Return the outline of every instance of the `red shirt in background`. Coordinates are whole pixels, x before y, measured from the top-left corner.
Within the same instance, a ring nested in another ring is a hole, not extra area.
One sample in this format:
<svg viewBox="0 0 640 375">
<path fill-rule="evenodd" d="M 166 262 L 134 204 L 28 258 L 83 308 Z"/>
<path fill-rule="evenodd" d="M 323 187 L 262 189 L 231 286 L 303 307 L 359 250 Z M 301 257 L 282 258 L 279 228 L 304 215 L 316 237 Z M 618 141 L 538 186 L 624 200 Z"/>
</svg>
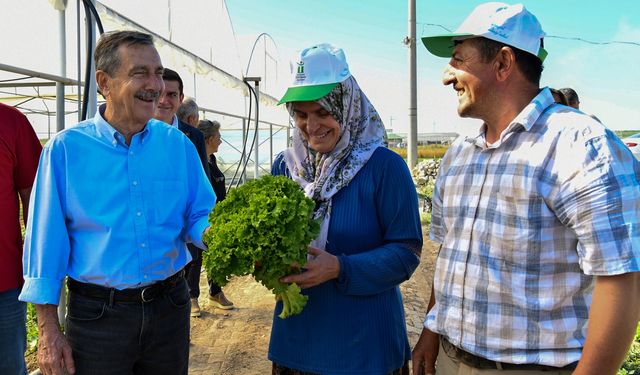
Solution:
<svg viewBox="0 0 640 375">
<path fill-rule="evenodd" d="M 30 188 L 33 184 L 42 147 L 30 123 L 22 113 L 14 108 L 0 103 L 0 292 L 21 287 L 23 283 L 22 272 L 22 239 L 19 218 L 19 197 L 17 192 L 21 189 Z"/>
</svg>

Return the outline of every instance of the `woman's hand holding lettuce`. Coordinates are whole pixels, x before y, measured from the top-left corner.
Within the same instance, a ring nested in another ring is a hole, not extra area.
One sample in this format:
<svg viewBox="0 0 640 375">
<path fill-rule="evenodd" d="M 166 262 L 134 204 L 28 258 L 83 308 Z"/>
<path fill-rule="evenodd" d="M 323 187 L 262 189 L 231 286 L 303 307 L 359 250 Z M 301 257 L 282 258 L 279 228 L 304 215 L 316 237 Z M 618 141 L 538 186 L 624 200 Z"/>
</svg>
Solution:
<svg viewBox="0 0 640 375">
<path fill-rule="evenodd" d="M 279 317 L 283 318 L 300 313 L 306 304 L 307 296 L 303 296 L 300 289 L 295 283 L 289 284 L 281 283 L 280 278 L 296 272 L 298 268 L 306 263 L 308 245 L 318 234 L 319 224 L 310 218 L 314 208 L 314 202 L 305 196 L 297 183 L 283 176 L 264 176 L 261 178 L 247 183 L 231 191 L 225 200 L 216 205 L 209 216 L 211 228 L 203 237 L 209 249 L 204 254 L 204 265 L 209 277 L 217 282 L 220 286 L 224 286 L 231 275 L 244 275 L 251 274 L 283 301 L 283 310 Z"/>
</svg>

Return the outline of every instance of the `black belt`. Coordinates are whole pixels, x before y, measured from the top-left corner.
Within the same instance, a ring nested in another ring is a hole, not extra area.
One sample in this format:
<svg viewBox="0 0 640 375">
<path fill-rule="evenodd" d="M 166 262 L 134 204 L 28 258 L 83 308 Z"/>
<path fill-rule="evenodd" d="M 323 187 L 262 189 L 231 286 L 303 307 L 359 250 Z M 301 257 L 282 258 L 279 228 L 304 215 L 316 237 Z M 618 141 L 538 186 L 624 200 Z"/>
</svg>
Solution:
<svg viewBox="0 0 640 375">
<path fill-rule="evenodd" d="M 445 338 L 441 335 L 441 344 L 446 354 L 451 358 L 459 361 L 471 367 L 478 369 L 517 370 L 542 371 L 553 371 L 572 370 L 577 367 L 577 362 L 572 363 L 563 367 L 559 367 L 537 364 L 517 364 L 493 361 L 473 354 L 463 350 L 453 345 Z"/>
<path fill-rule="evenodd" d="M 179 281 L 184 279 L 185 271 L 182 270 L 162 281 L 158 281 L 149 285 L 137 288 L 132 288 L 120 290 L 114 288 L 110 288 L 94 284 L 80 282 L 68 277 L 68 288 L 70 292 L 76 293 L 85 297 L 102 300 L 109 303 L 120 302 L 128 302 L 147 303 L 163 295 L 177 285 Z"/>
</svg>

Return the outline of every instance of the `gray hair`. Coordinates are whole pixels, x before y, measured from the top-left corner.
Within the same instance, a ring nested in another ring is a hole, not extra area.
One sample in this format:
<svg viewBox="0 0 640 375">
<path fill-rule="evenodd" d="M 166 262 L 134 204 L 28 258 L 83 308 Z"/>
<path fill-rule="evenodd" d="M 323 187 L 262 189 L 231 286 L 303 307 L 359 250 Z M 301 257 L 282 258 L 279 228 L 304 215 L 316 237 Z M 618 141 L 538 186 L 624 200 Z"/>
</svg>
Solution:
<svg viewBox="0 0 640 375">
<path fill-rule="evenodd" d="M 134 45 L 140 45 L 153 46 L 153 37 L 149 34 L 136 31 L 127 30 L 125 31 L 116 31 L 104 33 L 100 38 L 96 46 L 94 53 L 95 70 L 100 70 L 105 72 L 110 76 L 114 76 L 120 65 L 120 57 L 117 52 L 120 46 L 125 45 L 129 46 Z"/>
<path fill-rule="evenodd" d="M 221 125 L 218 121 L 212 120 L 214 121 L 208 120 L 201 120 L 198 125 L 197 128 L 203 133 L 205 140 L 209 138 L 214 136 L 217 133 L 219 133 Z"/>
<path fill-rule="evenodd" d="M 176 115 L 181 121 L 186 122 L 189 116 L 198 116 L 198 112 L 199 108 L 197 104 L 194 99 L 189 97 L 185 99 L 177 110 Z"/>
</svg>

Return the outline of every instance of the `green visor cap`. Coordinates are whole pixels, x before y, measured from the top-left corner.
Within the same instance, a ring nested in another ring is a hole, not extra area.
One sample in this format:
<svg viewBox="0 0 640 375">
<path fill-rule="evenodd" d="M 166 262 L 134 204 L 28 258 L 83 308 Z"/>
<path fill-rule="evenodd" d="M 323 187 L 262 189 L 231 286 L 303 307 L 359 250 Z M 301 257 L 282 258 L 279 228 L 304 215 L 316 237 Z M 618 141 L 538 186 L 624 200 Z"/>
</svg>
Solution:
<svg viewBox="0 0 640 375">
<path fill-rule="evenodd" d="M 453 50 L 455 45 L 454 38 L 460 38 L 460 40 L 467 38 L 477 37 L 476 35 L 465 33 L 450 33 L 450 34 L 426 37 L 422 38 L 423 43 L 429 52 L 436 56 L 446 58 L 452 56 Z M 542 46 L 539 51 L 537 56 L 543 63 L 547 56 L 548 52 Z"/>
<path fill-rule="evenodd" d="M 289 87 L 286 92 L 282 98 L 278 103 L 278 105 L 289 102 L 300 101 L 314 101 L 319 99 L 330 93 L 340 82 L 335 83 L 325 84 L 320 85 L 302 86 L 297 86 Z"/>
</svg>

